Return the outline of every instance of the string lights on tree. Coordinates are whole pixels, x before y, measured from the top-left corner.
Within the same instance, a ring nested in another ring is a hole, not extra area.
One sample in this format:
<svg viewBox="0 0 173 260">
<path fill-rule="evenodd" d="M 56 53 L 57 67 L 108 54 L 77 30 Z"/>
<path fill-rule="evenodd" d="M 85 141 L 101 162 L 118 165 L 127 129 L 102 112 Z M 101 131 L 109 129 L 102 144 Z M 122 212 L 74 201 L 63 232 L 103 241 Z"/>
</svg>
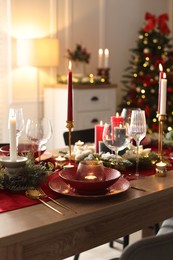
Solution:
<svg viewBox="0 0 173 260">
<path fill-rule="evenodd" d="M 166 73 L 168 82 L 167 95 L 167 121 L 165 125 L 165 131 L 171 131 L 173 128 L 173 63 L 173 47 L 170 42 L 170 38 L 167 36 L 171 33 L 167 24 L 168 20 L 168 14 L 162 14 L 157 17 L 149 13 L 146 13 L 145 18 L 145 24 L 143 28 L 139 31 L 139 35 L 137 40 L 137 44 L 136 48 L 132 49 L 131 52 L 130 65 L 125 71 L 129 73 L 123 76 L 124 94 L 120 105 L 120 109 L 126 107 L 133 108 L 138 107 L 145 110 L 147 119 L 148 129 L 148 133 L 157 132 L 158 130 L 158 124 L 157 111 L 159 83 L 159 64 L 162 64 L 163 68 Z"/>
</svg>

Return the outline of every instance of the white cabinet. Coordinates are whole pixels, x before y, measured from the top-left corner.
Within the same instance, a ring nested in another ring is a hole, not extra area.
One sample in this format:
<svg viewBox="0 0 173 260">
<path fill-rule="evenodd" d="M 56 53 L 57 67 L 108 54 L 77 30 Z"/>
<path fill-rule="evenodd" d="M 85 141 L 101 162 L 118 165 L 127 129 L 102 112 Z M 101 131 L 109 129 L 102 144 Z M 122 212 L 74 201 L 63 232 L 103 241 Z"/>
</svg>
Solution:
<svg viewBox="0 0 173 260">
<path fill-rule="evenodd" d="M 100 123 L 100 121 L 107 122 L 110 120 L 110 116 L 114 115 L 116 111 L 116 85 L 110 84 L 97 84 L 95 85 L 92 84 L 88 85 L 73 85 L 73 101 L 74 129 L 80 129 L 93 128 L 95 125 Z M 53 130 L 53 134 L 51 140 L 49 141 L 48 148 L 58 148 L 64 146 L 63 132 L 67 131 L 66 125 L 67 113 L 67 84 L 58 84 L 56 85 L 49 85 L 45 86 L 44 93 L 44 116 L 50 119 L 52 123 Z"/>
</svg>

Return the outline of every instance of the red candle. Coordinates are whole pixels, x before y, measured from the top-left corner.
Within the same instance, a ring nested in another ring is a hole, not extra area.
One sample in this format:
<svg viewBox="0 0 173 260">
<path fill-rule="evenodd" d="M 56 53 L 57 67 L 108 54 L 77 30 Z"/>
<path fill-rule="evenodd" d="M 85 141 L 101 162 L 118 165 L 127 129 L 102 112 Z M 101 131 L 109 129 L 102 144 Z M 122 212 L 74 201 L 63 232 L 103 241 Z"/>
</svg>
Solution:
<svg viewBox="0 0 173 260">
<path fill-rule="evenodd" d="M 67 111 L 67 121 L 73 121 L 73 105 L 72 90 L 72 64 L 70 60 L 69 62 L 68 78 L 68 96 Z"/>
<path fill-rule="evenodd" d="M 120 117 L 118 113 L 117 112 L 115 116 L 111 116 L 111 123 L 112 127 L 119 126 L 121 124 L 122 125 L 124 121 L 124 119 L 121 115 Z"/>
<path fill-rule="evenodd" d="M 163 79 L 164 71 L 163 73 L 163 68 L 161 64 L 159 64 L 159 85 L 158 100 L 158 114 L 160 114 L 160 108 L 161 94 L 161 80 Z"/>
<path fill-rule="evenodd" d="M 100 125 L 95 125 L 95 152 L 98 153 L 99 151 L 99 142 L 102 141 L 102 138 L 104 126 L 102 121 L 101 120 Z"/>
</svg>

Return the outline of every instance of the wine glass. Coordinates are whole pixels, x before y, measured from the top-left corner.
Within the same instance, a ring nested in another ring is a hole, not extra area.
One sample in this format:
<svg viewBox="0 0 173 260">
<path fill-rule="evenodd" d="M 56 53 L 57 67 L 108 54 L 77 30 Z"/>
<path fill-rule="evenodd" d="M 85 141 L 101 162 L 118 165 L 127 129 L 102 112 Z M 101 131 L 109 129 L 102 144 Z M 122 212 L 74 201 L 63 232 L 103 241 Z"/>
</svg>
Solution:
<svg viewBox="0 0 173 260">
<path fill-rule="evenodd" d="M 130 125 L 131 115 L 133 110 L 142 110 L 139 108 L 123 108 L 121 114 L 121 115 L 124 119 L 124 122 Z"/>
<path fill-rule="evenodd" d="M 39 159 L 40 161 L 40 154 L 42 146 L 46 144 L 51 137 L 52 133 L 52 126 L 50 120 L 46 118 L 44 118 L 40 120 L 34 120 L 28 119 L 26 125 L 26 133 L 27 137 L 31 142 L 32 145 L 34 146 L 34 145 L 38 147 Z"/>
<path fill-rule="evenodd" d="M 9 122 L 11 118 L 15 118 L 16 120 L 16 144 L 18 150 L 19 137 L 20 137 L 22 132 L 24 129 L 24 120 L 23 109 L 21 108 L 10 108 L 9 113 Z"/>
<path fill-rule="evenodd" d="M 142 110 L 139 108 L 123 108 L 121 114 L 121 115 L 124 119 L 124 121 L 128 126 L 129 127 L 131 119 L 131 115 L 133 110 Z M 132 147 L 132 142 L 133 144 L 132 139 L 133 139 L 130 135 L 129 133 L 130 138 L 129 147 L 130 150 Z"/>
<path fill-rule="evenodd" d="M 134 175 L 137 178 L 139 178 L 139 147 L 140 143 L 142 140 L 146 135 L 146 122 L 145 111 L 143 110 L 133 110 L 131 116 L 130 126 L 129 129 L 129 133 L 132 139 L 133 138 L 136 142 L 137 149 L 136 156 L 136 171 Z"/>
<path fill-rule="evenodd" d="M 115 126 L 111 124 L 105 123 L 103 131 L 103 141 L 106 146 L 115 153 L 115 157 L 117 161 L 118 159 L 118 152 L 123 150 L 128 146 L 130 139 L 129 140 L 128 130 L 126 125 L 118 124 L 115 125 Z"/>
</svg>

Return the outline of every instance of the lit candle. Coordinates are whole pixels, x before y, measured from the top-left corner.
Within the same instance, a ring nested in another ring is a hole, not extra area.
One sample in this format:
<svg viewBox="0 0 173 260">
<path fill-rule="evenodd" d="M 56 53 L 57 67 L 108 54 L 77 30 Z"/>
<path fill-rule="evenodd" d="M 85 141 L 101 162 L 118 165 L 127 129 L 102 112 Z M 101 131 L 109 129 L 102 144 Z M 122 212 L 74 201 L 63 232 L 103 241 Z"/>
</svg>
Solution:
<svg viewBox="0 0 173 260">
<path fill-rule="evenodd" d="M 109 66 L 109 51 L 110 50 L 106 49 L 104 51 L 104 68 L 108 68 Z"/>
<path fill-rule="evenodd" d="M 166 163 L 165 163 L 161 161 L 156 164 L 156 165 L 159 170 L 164 170 L 166 167 Z"/>
<path fill-rule="evenodd" d="M 54 159 L 59 162 L 63 162 L 67 160 L 63 157 L 62 156 L 58 156 L 58 157 Z"/>
<path fill-rule="evenodd" d="M 98 153 L 99 151 L 99 141 L 102 141 L 102 138 L 104 126 L 102 121 L 100 121 L 100 125 L 95 125 L 95 152 Z"/>
<path fill-rule="evenodd" d="M 160 63 L 159 66 L 159 84 L 158 99 L 158 114 L 160 114 L 160 99 L 161 97 L 160 98 L 161 92 L 161 80 L 163 77 L 164 72 L 163 71 L 163 67 Z"/>
<path fill-rule="evenodd" d="M 164 177 L 168 174 L 167 173 L 166 163 L 165 163 L 161 161 L 157 163 L 156 164 L 156 175 L 159 176 Z"/>
<path fill-rule="evenodd" d="M 73 167 L 75 166 L 70 163 L 67 164 L 62 167 L 65 169 L 75 168 Z"/>
<path fill-rule="evenodd" d="M 160 110 L 159 114 L 164 115 L 166 114 L 166 106 L 167 90 L 167 84 L 166 73 L 164 73 L 162 80 L 161 78 L 161 83 L 160 87 L 161 85 L 160 92 Z"/>
<path fill-rule="evenodd" d="M 69 65 L 68 78 L 68 96 L 67 111 L 67 121 L 73 121 L 73 107 L 72 92 L 72 65 L 71 61 L 69 61 Z"/>
<path fill-rule="evenodd" d="M 9 120 L 9 127 L 10 125 L 9 131 L 10 147 L 10 161 L 14 161 L 13 162 L 17 160 L 17 148 L 16 144 L 17 146 L 16 141 L 16 117 L 12 116 Z"/>
<path fill-rule="evenodd" d="M 102 68 L 103 66 L 103 49 L 99 49 L 98 54 L 98 68 Z"/>
</svg>

